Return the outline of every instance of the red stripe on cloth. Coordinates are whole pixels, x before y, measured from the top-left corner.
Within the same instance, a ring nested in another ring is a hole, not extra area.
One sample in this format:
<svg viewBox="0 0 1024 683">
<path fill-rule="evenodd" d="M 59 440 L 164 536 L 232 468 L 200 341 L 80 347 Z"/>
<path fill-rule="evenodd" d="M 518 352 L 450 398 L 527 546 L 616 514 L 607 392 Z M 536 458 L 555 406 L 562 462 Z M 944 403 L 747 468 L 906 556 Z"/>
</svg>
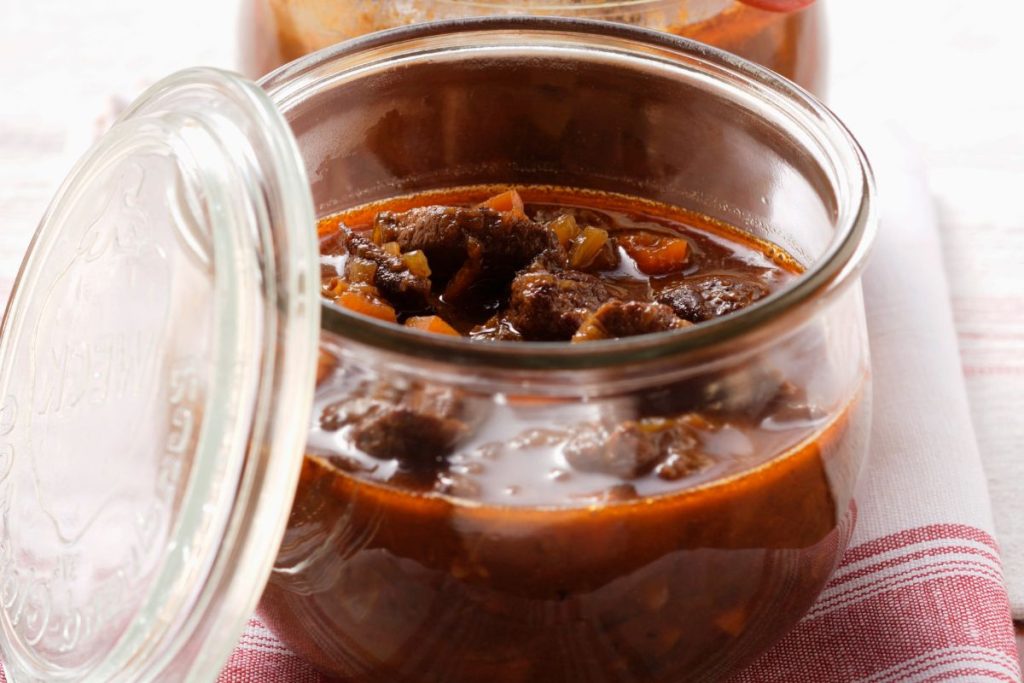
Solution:
<svg viewBox="0 0 1024 683">
<path fill-rule="evenodd" d="M 889 569 L 908 562 L 928 560 L 944 554 L 975 555 L 981 559 L 977 562 L 961 560 L 968 564 L 976 564 L 982 567 L 986 567 L 986 572 L 991 570 L 986 566 L 991 562 L 999 563 L 998 555 L 973 547 L 958 545 L 947 545 L 923 549 L 885 560 L 842 575 L 829 583 L 830 588 L 877 572 L 885 569 Z"/>
<path fill-rule="evenodd" d="M 732 683 L 765 683 L 788 681 L 837 682 L 865 678 L 875 683 L 909 680 L 937 680 L 1020 681 L 1006 592 L 1002 582 L 996 542 L 986 532 L 965 525 L 941 524 L 906 530 L 861 544 L 847 551 L 836 578 L 826 588 L 825 602 L 843 599 L 820 616 L 806 618 L 785 638 L 749 668 L 734 678 Z M 281 654 L 276 643 L 268 642 L 261 623 L 253 621 L 249 643 L 260 641 L 255 647 L 243 641 L 218 683 L 324 683 L 328 681 L 296 656 Z M 883 572 L 887 575 L 861 585 L 855 594 L 850 583 Z M 950 555 L 968 555 L 960 562 L 950 560 Z M 844 574 L 854 563 L 868 563 Z"/>
<path fill-rule="evenodd" d="M 954 574 L 953 570 L 949 568 L 926 571 L 919 571 L 909 572 L 904 576 L 889 579 L 870 583 L 853 591 L 848 591 L 835 596 L 830 596 L 825 600 L 815 604 L 808 613 L 807 617 L 816 617 L 826 612 L 841 608 L 849 604 L 865 599 L 873 593 L 890 592 L 923 581 L 941 578 L 949 578 L 952 573 L 955 578 L 962 578 L 961 574 Z M 989 574 L 980 578 L 1002 584 L 1002 577 Z M 959 572 L 965 572 L 965 568 L 958 567 Z"/>
<path fill-rule="evenodd" d="M 962 552 L 966 540 L 996 550 L 995 541 L 985 532 L 961 525 L 933 525 L 899 532 L 850 549 L 840 566 L 844 567 L 921 543 L 935 543 L 939 553 L 908 552 L 901 560 L 907 566 L 889 577 L 865 584 L 862 593 L 849 596 L 843 603 L 815 616 L 818 606 L 783 640 L 733 680 L 737 683 L 765 683 L 800 680 L 831 682 L 867 679 L 873 682 L 940 680 L 959 677 L 982 681 L 1020 681 L 1020 674 L 1007 597 L 996 557 L 988 556 L 984 572 L 970 571 L 949 561 L 948 554 Z M 838 596 L 828 591 L 850 580 L 841 575 L 826 587 L 825 603 Z M 881 571 L 888 562 L 879 562 L 876 571 Z"/>
<path fill-rule="evenodd" d="M 998 573 L 950 575 L 937 569 L 950 563 L 939 553 L 909 551 L 902 559 L 907 565 L 906 575 L 891 585 L 879 580 L 877 588 L 856 597 L 841 607 L 803 620 L 793 631 L 746 670 L 733 678 L 731 683 L 762 683 L 808 681 L 827 683 L 857 680 L 873 683 L 956 680 L 1018 682 L 1020 674 L 1006 592 Z M 218 678 L 218 683 L 329 683 L 327 679 L 269 635 L 260 620 L 252 619 L 249 630 Z M 997 545 L 989 535 L 977 529 L 960 525 L 934 525 L 904 531 L 862 544 L 849 550 L 840 567 L 928 542 L 947 552 L 964 552 L 967 540 L 995 550 Z M 825 589 L 843 585 L 850 580 L 841 575 Z M 998 557 L 989 557 L 989 563 L 998 569 Z M 883 561 L 874 566 L 890 568 L 890 562 Z M 7 681 L 0 671 L 0 683 Z"/>
<path fill-rule="evenodd" d="M 328 679 L 296 655 L 290 653 L 264 652 L 239 648 L 234 652 L 218 678 L 218 683 L 267 683 L 271 682 L 292 683 L 328 683 Z"/>
<path fill-rule="evenodd" d="M 989 664 L 994 672 L 1000 677 L 1013 678 L 1005 673 L 1005 668 L 1007 664 L 1005 658 L 997 658 L 975 648 L 970 648 L 966 652 L 962 649 L 934 653 L 926 657 L 919 658 L 901 666 L 885 670 L 880 678 L 884 680 L 902 679 L 911 677 L 920 678 L 922 673 L 942 667 L 957 666 L 965 662 L 977 667 L 980 663 Z"/>
<path fill-rule="evenodd" d="M 932 676 L 922 680 L 921 683 L 930 683 L 949 680 L 966 681 L 991 680 L 1006 681 L 1009 683 L 1017 683 L 1017 679 L 1010 676 L 1003 675 L 984 670 L 973 668 L 966 668 L 952 671 L 940 676 Z"/>
<path fill-rule="evenodd" d="M 879 554 L 920 542 L 943 540 L 966 540 L 988 546 L 998 555 L 998 545 L 990 535 L 977 528 L 958 524 L 936 524 L 904 530 L 866 542 L 848 550 L 840 564 L 843 567 Z"/>
<path fill-rule="evenodd" d="M 1019 680 L 1014 644 L 1008 631 L 1009 607 L 1004 589 L 988 580 L 969 577 L 948 577 L 918 583 L 875 595 L 818 618 L 803 621 L 781 642 L 735 679 L 736 683 L 787 681 L 849 681 L 879 674 L 878 681 L 899 681 L 923 672 L 917 665 L 902 665 L 908 660 L 936 655 L 949 648 L 971 647 L 972 651 L 959 658 L 962 663 L 975 666 L 988 663 L 1001 663 L 1001 674 L 977 680 Z"/>
<path fill-rule="evenodd" d="M 934 681 L 953 680 L 968 680 L 972 681 L 983 680 L 994 680 L 1007 681 L 1010 683 L 1016 683 L 1020 679 L 993 671 L 976 668 L 963 668 L 943 673 L 942 675 L 932 676 L 922 680 L 922 683 L 930 683 Z"/>
</svg>

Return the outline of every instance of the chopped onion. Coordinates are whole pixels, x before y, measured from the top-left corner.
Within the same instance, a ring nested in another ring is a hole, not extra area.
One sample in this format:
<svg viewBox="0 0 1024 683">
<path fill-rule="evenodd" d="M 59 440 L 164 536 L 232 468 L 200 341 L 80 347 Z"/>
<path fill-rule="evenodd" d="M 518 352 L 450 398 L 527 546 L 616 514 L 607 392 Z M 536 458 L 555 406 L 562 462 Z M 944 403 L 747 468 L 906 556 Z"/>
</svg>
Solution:
<svg viewBox="0 0 1024 683">
<path fill-rule="evenodd" d="M 339 277 L 334 277 L 323 283 L 322 288 L 325 295 L 330 297 L 335 298 L 349 289 L 349 284 L 343 279 Z"/>
<path fill-rule="evenodd" d="M 350 282 L 357 283 L 373 283 L 377 270 L 377 264 L 366 259 L 358 258 L 351 258 L 346 265 L 346 274 Z"/>
<path fill-rule="evenodd" d="M 563 214 L 549 223 L 548 226 L 555 234 L 562 247 L 568 247 L 569 243 L 580 234 L 580 230 L 574 216 L 570 214 Z"/>
<path fill-rule="evenodd" d="M 402 255 L 403 260 L 411 273 L 418 277 L 429 277 L 431 272 L 427 258 L 423 251 L 419 250 L 413 250 Z"/>
<path fill-rule="evenodd" d="M 589 266 L 608 242 L 609 236 L 606 230 L 592 227 L 585 227 L 570 254 L 570 266 L 575 269 L 582 269 Z"/>
</svg>

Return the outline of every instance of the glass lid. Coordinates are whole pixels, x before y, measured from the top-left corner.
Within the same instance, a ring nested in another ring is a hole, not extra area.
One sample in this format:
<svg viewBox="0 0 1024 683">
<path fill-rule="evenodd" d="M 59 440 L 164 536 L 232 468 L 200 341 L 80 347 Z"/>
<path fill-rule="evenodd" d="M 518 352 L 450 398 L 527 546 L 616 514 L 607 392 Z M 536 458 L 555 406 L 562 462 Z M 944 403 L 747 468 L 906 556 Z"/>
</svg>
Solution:
<svg viewBox="0 0 1024 683">
<path fill-rule="evenodd" d="M 259 599 L 282 535 L 299 472 L 311 405 L 319 328 L 317 248 L 312 204 L 302 160 L 287 124 L 260 88 L 227 72 L 203 69 L 179 72 L 148 90 L 72 171 L 44 216 L 20 273 L 0 334 L 0 650 L 10 681 L 80 681 L 213 680 Z"/>
</svg>

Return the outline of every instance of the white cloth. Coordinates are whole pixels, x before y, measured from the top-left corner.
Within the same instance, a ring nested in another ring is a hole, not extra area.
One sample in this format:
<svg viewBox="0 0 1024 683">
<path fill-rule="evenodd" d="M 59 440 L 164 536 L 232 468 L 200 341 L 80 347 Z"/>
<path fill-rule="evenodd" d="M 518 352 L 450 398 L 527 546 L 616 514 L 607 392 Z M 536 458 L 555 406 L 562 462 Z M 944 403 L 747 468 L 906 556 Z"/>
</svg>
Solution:
<svg viewBox="0 0 1024 683">
<path fill-rule="evenodd" d="M 905 2 L 886 0 L 826 1 L 829 23 L 831 103 L 844 120 L 858 113 L 899 122 L 919 147 L 936 207 L 962 366 L 976 434 L 989 485 L 997 537 L 1000 543 L 1015 617 L 1024 621 L 1024 203 L 1020 197 L 1024 182 L 1024 94 L 1016 68 L 1024 62 L 1024 44 L 1018 32 L 1024 20 L 1024 4 L 1002 0 Z M 871 36 L 869 49 L 865 47 L 865 36 Z"/>
<path fill-rule="evenodd" d="M 869 466 L 857 499 L 863 513 L 856 537 L 869 538 L 903 528 L 943 522 L 961 523 L 993 533 L 991 507 L 965 389 L 934 207 L 918 159 L 897 130 L 867 126 L 855 130 L 872 162 L 877 178 L 880 225 L 873 253 L 863 280 L 871 345 L 875 398 L 872 449 L 875 459 Z M 890 509 L 892 500 L 905 503 Z"/>
</svg>

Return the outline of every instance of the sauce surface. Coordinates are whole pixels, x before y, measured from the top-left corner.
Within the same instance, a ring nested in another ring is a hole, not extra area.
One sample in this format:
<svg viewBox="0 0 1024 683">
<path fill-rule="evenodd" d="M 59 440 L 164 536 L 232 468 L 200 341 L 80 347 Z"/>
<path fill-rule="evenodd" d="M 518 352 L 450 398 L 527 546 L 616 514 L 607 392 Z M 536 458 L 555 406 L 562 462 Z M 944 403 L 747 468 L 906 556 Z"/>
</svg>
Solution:
<svg viewBox="0 0 1024 683">
<path fill-rule="evenodd" d="M 676 329 L 673 322 L 629 319 L 599 336 L 576 335 L 600 305 L 610 301 L 644 304 L 636 310 L 673 314 L 686 326 L 740 310 L 786 285 L 803 271 L 799 263 L 778 247 L 735 228 L 682 209 L 622 195 L 551 187 L 501 188 L 477 187 L 430 193 L 376 203 L 322 219 L 317 227 L 321 238 L 323 295 L 358 313 L 415 326 L 425 316 L 438 316 L 445 326 L 427 331 L 451 330 L 480 340 L 585 341 Z"/>
</svg>

